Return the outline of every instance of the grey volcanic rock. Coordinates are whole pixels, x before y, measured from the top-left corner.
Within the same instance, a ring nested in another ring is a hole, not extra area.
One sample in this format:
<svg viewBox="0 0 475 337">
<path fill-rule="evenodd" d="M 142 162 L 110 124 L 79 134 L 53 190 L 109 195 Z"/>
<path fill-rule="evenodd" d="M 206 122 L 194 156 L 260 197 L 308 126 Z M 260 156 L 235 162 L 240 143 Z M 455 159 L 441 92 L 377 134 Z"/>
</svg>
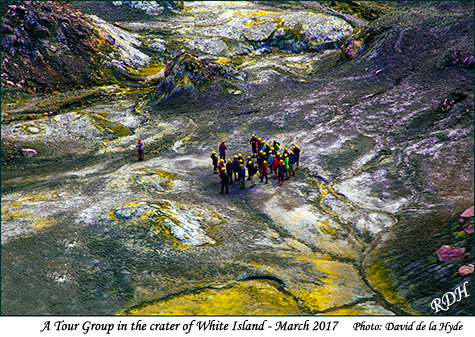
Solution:
<svg viewBox="0 0 475 337">
<path fill-rule="evenodd" d="M 205 59 L 201 59 L 196 55 L 185 50 L 181 50 L 167 66 L 165 74 L 166 78 L 157 86 L 150 101 L 150 105 L 154 106 L 163 101 L 171 97 L 184 96 L 189 96 L 194 93 L 196 87 L 203 89 L 207 85 L 220 80 L 235 80 L 242 79 L 242 74 L 227 68 L 220 64 Z"/>
</svg>

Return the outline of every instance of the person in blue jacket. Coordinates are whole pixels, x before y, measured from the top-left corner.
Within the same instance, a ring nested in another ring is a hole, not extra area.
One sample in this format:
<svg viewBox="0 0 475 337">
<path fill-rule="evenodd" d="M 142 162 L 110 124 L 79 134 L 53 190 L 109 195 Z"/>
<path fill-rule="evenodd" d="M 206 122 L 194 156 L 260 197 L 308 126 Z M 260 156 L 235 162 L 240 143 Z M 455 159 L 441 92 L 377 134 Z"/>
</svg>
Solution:
<svg viewBox="0 0 475 337">
<path fill-rule="evenodd" d="M 292 149 L 289 153 L 289 167 L 290 171 L 289 173 L 293 176 L 295 176 L 295 172 L 296 162 L 297 156 L 293 153 Z"/>
<path fill-rule="evenodd" d="M 273 166 L 272 168 L 273 160 L 273 156 L 272 152 L 270 152 L 267 158 L 267 162 L 269 165 L 269 169 L 271 174 L 273 171 Z"/>
<path fill-rule="evenodd" d="M 233 163 L 233 167 L 234 177 L 237 182 L 238 180 L 238 176 L 239 164 L 239 160 L 237 155 L 235 155 L 234 158 Z"/>
<path fill-rule="evenodd" d="M 137 146 L 138 154 L 138 160 L 141 161 L 144 159 L 143 153 L 144 149 L 144 144 L 141 139 L 138 139 L 138 142 L 136 146 Z"/>
<path fill-rule="evenodd" d="M 245 169 L 243 164 L 240 164 L 238 171 L 238 174 L 240 186 L 239 188 L 242 189 L 246 188 L 245 187 Z"/>
</svg>

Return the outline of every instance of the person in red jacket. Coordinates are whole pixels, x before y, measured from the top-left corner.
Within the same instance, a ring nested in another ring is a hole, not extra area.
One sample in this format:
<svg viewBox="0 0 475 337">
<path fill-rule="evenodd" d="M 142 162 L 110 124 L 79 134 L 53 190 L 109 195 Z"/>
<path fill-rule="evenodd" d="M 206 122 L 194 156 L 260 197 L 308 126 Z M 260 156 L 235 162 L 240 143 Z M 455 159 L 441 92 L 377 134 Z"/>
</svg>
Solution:
<svg viewBox="0 0 475 337">
<path fill-rule="evenodd" d="M 261 139 L 262 138 L 258 138 L 256 145 L 257 143 L 257 152 L 260 153 L 261 149 L 263 146 L 264 145 Z"/>
<path fill-rule="evenodd" d="M 277 155 L 274 155 L 273 157 L 273 161 L 272 165 L 274 173 L 275 173 L 275 177 L 273 178 L 277 179 L 278 175 L 278 166 L 279 160 L 277 159 Z"/>
<path fill-rule="evenodd" d="M 222 169 L 225 169 L 225 164 L 223 159 L 220 159 L 219 163 L 217 167 L 219 173 L 220 173 L 224 170 Z"/>
<path fill-rule="evenodd" d="M 261 175 L 260 182 L 262 182 L 264 178 L 264 176 L 266 180 L 264 184 L 267 184 L 268 182 L 268 173 L 269 169 L 267 161 L 264 161 L 261 167 Z"/>
</svg>

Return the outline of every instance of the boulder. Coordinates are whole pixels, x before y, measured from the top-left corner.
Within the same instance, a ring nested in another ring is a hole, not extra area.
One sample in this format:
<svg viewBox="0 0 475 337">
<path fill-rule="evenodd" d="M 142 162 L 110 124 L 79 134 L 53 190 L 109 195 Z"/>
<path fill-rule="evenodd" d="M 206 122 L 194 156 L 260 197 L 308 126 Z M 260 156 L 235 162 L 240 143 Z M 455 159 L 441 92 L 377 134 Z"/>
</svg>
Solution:
<svg viewBox="0 0 475 337">
<path fill-rule="evenodd" d="M 22 149 L 21 152 L 23 156 L 27 156 L 30 157 L 35 156 L 37 155 L 37 151 L 33 149 Z"/>
<path fill-rule="evenodd" d="M 205 59 L 201 59 L 196 55 L 183 49 L 180 53 L 175 56 L 173 60 L 168 62 L 165 69 L 164 74 L 166 78 L 158 85 L 151 100 L 151 105 L 153 106 L 172 96 L 185 95 L 189 95 L 193 93 L 196 87 L 202 87 L 216 80 L 223 79 L 235 79 L 238 77 L 236 73 L 222 65 Z"/>
<path fill-rule="evenodd" d="M 458 273 L 463 276 L 464 276 L 468 275 L 473 274 L 474 270 L 474 265 L 472 264 L 468 264 L 463 266 L 458 269 Z"/>
<path fill-rule="evenodd" d="M 461 258 L 465 256 L 465 248 L 456 248 L 446 245 L 445 245 L 440 248 L 438 253 L 437 254 L 439 261 L 441 261 L 445 262 Z"/>
<path fill-rule="evenodd" d="M 467 209 L 462 213 L 460 215 L 461 218 L 466 218 L 475 216 L 474 215 L 474 206 L 471 206 L 471 207 Z"/>
</svg>

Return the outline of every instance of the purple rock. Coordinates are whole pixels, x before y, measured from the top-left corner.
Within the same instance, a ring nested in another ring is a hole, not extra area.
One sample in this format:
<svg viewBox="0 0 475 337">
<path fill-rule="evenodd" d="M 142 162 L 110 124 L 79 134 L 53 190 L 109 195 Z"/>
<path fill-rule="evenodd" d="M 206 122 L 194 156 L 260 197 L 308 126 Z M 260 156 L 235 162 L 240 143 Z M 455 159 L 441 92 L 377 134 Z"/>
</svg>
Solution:
<svg viewBox="0 0 475 337">
<path fill-rule="evenodd" d="M 22 149 L 22 154 L 25 156 L 35 156 L 37 155 L 37 151 L 36 151 L 32 149 Z"/>
<path fill-rule="evenodd" d="M 474 206 L 471 206 L 471 207 L 467 209 L 461 214 L 460 215 L 461 218 L 466 218 L 475 216 L 474 215 Z"/>
<path fill-rule="evenodd" d="M 437 255 L 439 259 L 439 261 L 449 261 L 461 258 L 465 256 L 465 248 L 456 248 L 446 245 L 442 246 L 441 247 Z"/>
</svg>

